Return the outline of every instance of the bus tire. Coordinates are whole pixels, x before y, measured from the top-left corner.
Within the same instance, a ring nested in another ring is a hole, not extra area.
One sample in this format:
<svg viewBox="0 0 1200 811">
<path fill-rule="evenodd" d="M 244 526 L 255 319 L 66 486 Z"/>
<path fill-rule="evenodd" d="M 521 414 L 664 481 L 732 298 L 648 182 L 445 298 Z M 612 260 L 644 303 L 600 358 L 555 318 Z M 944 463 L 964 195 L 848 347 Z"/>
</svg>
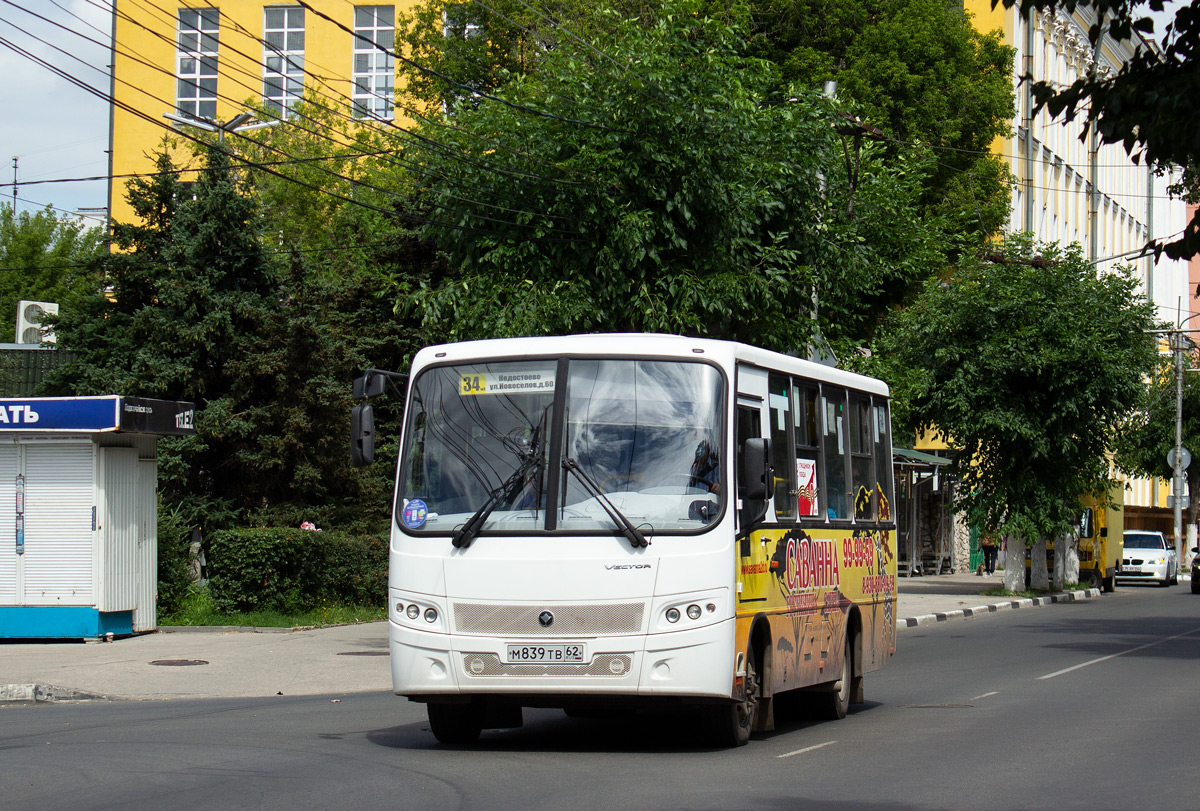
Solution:
<svg viewBox="0 0 1200 811">
<path fill-rule="evenodd" d="M 853 654 L 849 635 L 844 636 L 841 676 L 834 684 L 834 689 L 827 693 L 818 694 L 819 714 L 824 720 L 839 720 L 844 719 L 848 711 L 852 691 L 853 665 Z"/>
<path fill-rule="evenodd" d="M 743 694 L 740 700 L 714 708 L 713 725 L 714 742 L 721 747 L 733 747 L 744 746 L 749 742 L 762 694 L 762 676 L 754 655 L 753 645 L 746 652 L 745 676 L 743 682 Z"/>
<path fill-rule="evenodd" d="M 427 703 L 427 714 L 431 730 L 435 737 L 440 743 L 456 745 L 475 743 L 481 733 L 483 724 L 483 704 L 477 700 L 462 704 L 434 703 Z"/>
</svg>

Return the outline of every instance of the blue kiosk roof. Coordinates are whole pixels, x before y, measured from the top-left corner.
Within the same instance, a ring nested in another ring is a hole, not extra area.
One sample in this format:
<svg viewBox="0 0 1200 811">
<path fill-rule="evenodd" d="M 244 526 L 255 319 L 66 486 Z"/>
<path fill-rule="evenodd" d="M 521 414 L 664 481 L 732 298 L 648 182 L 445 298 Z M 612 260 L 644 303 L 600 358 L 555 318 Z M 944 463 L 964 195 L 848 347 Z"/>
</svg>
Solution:
<svg viewBox="0 0 1200 811">
<path fill-rule="evenodd" d="M 194 421 L 195 407 L 193 403 L 111 395 L 90 397 L 0 398 L 0 432 L 25 432 L 82 433 L 124 432 L 160 435 L 186 435 L 195 433 Z"/>
</svg>

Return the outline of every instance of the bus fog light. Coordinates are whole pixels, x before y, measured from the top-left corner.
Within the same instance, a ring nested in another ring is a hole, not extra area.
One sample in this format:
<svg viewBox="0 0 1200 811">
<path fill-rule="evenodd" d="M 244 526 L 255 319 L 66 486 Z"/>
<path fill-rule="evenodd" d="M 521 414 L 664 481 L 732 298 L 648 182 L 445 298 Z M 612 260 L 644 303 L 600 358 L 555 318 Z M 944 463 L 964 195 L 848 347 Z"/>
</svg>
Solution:
<svg viewBox="0 0 1200 811">
<path fill-rule="evenodd" d="M 666 611 L 666 618 L 668 622 L 672 623 L 676 623 L 680 618 L 680 613 L 678 609 L 673 607 Z"/>
<path fill-rule="evenodd" d="M 716 603 L 708 603 L 705 608 L 708 613 L 714 613 L 716 610 Z"/>
<path fill-rule="evenodd" d="M 407 608 L 405 613 L 407 617 L 414 620 L 417 619 L 420 613 L 420 607 L 414 604 L 410 604 Z"/>
<path fill-rule="evenodd" d="M 432 608 L 427 608 L 424 613 L 424 618 L 427 623 L 432 623 L 437 620 L 438 616 L 436 609 Z"/>
<path fill-rule="evenodd" d="M 688 606 L 687 611 L 687 616 L 692 620 L 696 620 L 700 618 L 701 614 L 701 609 L 699 605 L 693 604 Z"/>
</svg>

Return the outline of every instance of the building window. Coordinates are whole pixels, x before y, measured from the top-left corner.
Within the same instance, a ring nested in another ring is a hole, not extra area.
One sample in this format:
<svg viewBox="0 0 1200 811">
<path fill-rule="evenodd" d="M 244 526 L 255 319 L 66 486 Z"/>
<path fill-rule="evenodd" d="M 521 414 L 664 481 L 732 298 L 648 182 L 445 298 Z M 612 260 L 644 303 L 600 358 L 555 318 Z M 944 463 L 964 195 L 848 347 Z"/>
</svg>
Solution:
<svg viewBox="0 0 1200 811">
<path fill-rule="evenodd" d="M 390 5 L 356 6 L 355 11 L 355 33 L 353 59 L 353 93 L 352 104 L 355 117 L 369 117 L 381 119 L 391 119 L 393 114 L 395 66 L 391 52 L 395 49 L 394 6 Z"/>
<path fill-rule="evenodd" d="M 264 71 L 263 88 L 264 106 L 280 115 L 286 115 L 303 95 L 304 85 L 305 11 L 302 7 L 266 7 L 264 11 L 263 55 Z"/>
<path fill-rule="evenodd" d="M 196 118 L 214 119 L 216 115 L 219 24 L 219 10 L 214 8 L 188 9 L 178 10 L 177 69 L 177 95 L 176 106 L 179 114 Z"/>
</svg>

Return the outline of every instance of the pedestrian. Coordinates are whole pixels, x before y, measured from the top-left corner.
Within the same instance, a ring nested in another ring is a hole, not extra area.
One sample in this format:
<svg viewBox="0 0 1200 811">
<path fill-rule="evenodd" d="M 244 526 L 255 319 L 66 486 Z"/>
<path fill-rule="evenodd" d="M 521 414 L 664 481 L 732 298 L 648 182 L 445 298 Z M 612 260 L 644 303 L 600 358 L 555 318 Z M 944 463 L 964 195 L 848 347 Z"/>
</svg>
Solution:
<svg viewBox="0 0 1200 811">
<path fill-rule="evenodd" d="M 984 577 L 990 577 L 994 574 L 996 567 L 999 548 L 994 531 L 988 530 L 983 532 L 980 541 L 980 545 L 984 555 Z"/>
</svg>

